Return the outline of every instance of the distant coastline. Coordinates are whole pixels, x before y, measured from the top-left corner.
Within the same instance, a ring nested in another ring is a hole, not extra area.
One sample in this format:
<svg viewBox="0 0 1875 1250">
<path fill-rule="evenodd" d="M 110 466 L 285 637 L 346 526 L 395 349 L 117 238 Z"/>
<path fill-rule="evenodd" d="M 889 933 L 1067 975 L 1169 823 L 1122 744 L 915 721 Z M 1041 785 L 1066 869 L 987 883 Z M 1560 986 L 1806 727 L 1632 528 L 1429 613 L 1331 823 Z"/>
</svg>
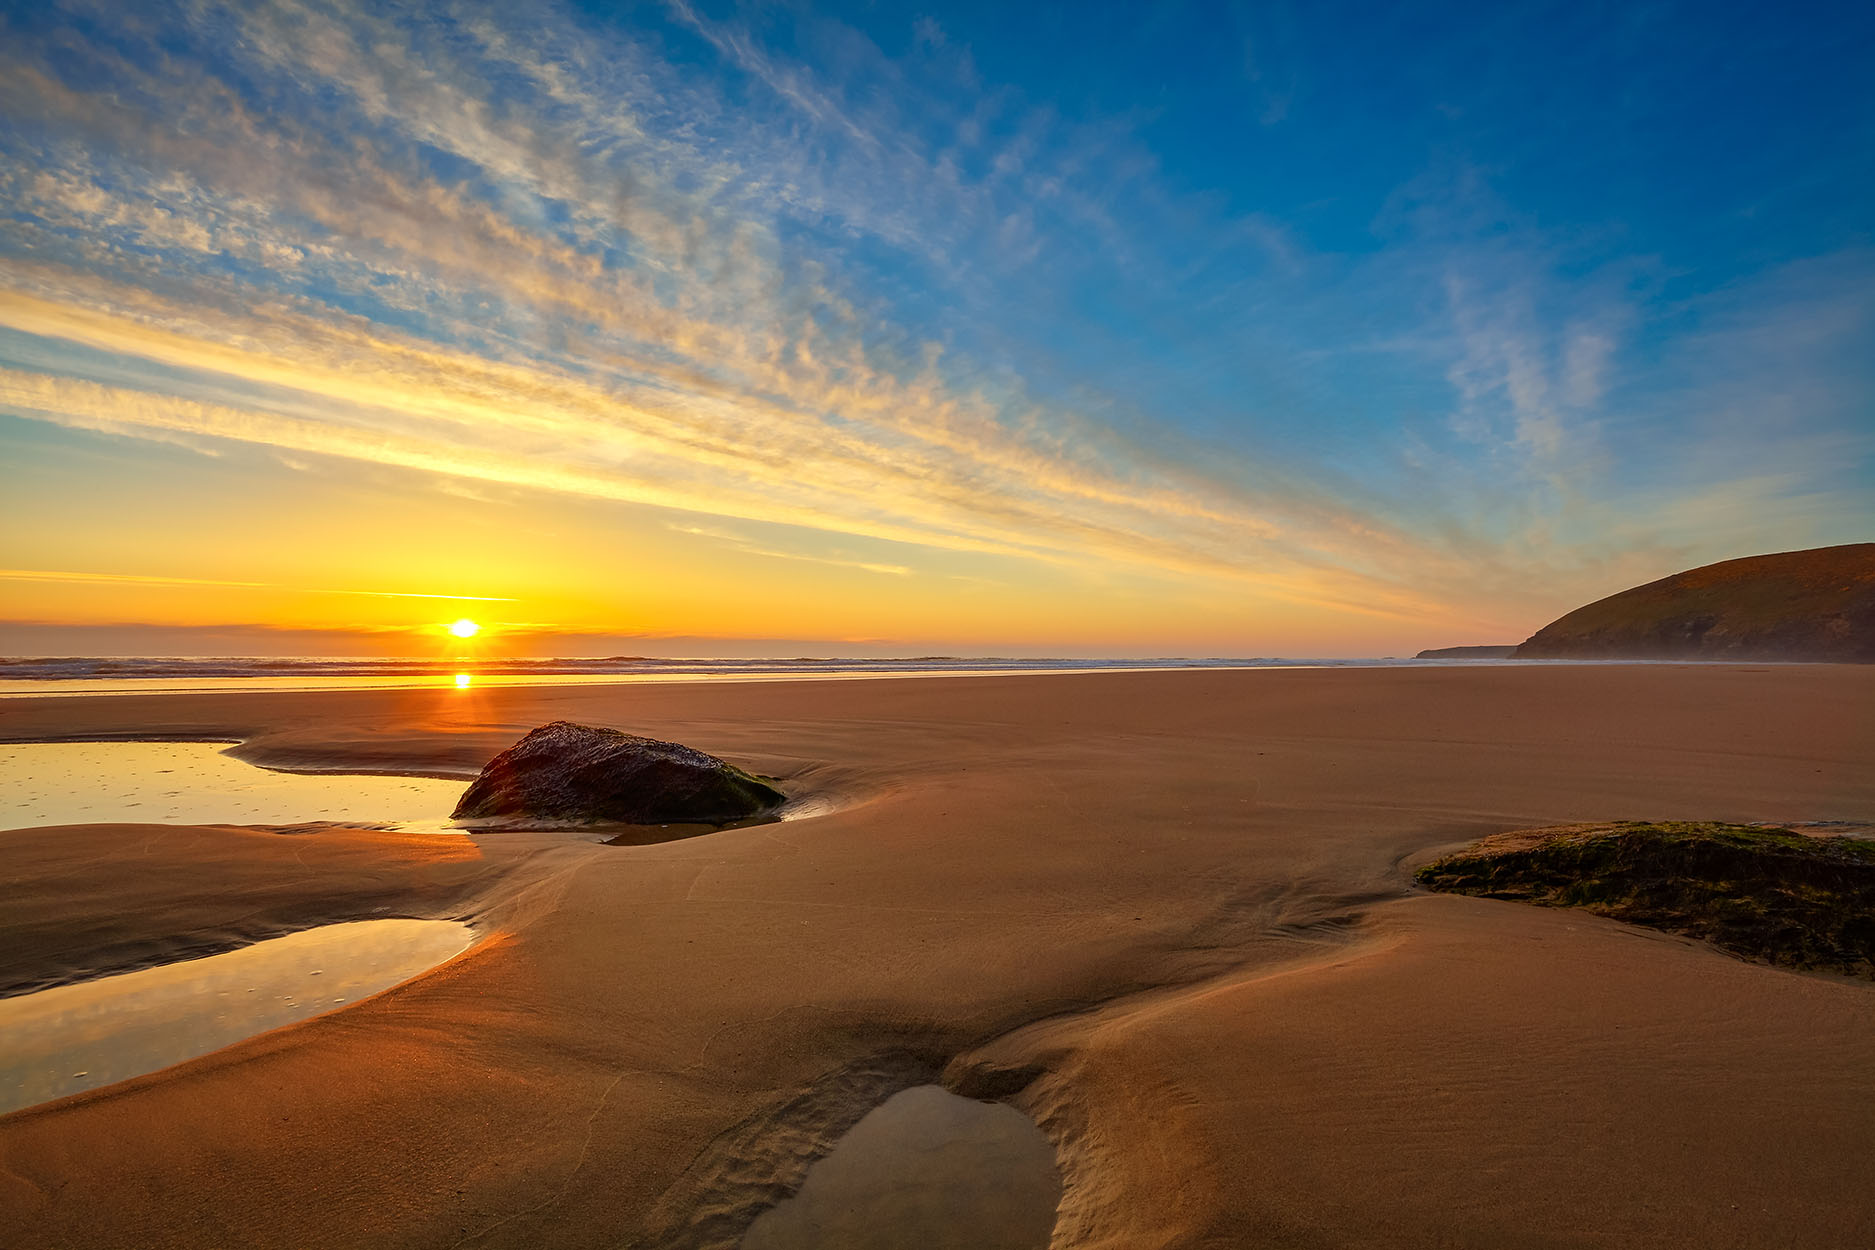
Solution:
<svg viewBox="0 0 1875 1250">
<path fill-rule="evenodd" d="M 1644 663 L 1724 663 L 1737 661 L 1661 660 L 1618 658 L 1547 659 L 1462 653 L 1498 649 L 1461 647 L 1422 652 L 1414 657 L 1207 657 L 1115 658 L 926 656 L 901 658 L 665 658 L 648 657 L 455 659 L 274 657 L 0 657 L 0 699 L 51 696 L 389 689 L 453 689 L 463 691 L 495 687 L 686 682 L 771 682 L 1177 671 L 1425 668 L 1443 666 L 1602 666 Z"/>
<path fill-rule="evenodd" d="M 1519 646 L 1518 657 L 1536 659 L 1628 658 L 1875 663 L 1875 544 L 1866 542 L 1737 558 L 1688 570 L 1594 601 L 1548 624 Z"/>
<path fill-rule="evenodd" d="M 922 656 L 898 658 L 672 658 L 613 656 L 598 658 L 485 658 L 382 659 L 289 657 L 0 657 L 0 697 L 50 694 L 177 693 L 200 690 L 294 690 L 427 687 L 468 689 L 487 686 L 684 681 L 756 681 L 1091 672 L 1396 666 L 1415 662 L 1398 658 L 1111 658 Z"/>
<path fill-rule="evenodd" d="M 1174 657 L 1129 658 L 966 656 L 709 658 L 621 656 L 602 657 L 404 658 L 308 657 L 0 657 L 0 679 L 81 680 L 111 677 L 143 679 L 205 677 L 444 675 L 467 671 L 479 675 L 603 675 L 651 673 L 919 672 L 923 671 L 1022 672 L 1074 669 L 1130 669 L 1271 667 L 1398 663 L 1395 658 Z"/>
</svg>

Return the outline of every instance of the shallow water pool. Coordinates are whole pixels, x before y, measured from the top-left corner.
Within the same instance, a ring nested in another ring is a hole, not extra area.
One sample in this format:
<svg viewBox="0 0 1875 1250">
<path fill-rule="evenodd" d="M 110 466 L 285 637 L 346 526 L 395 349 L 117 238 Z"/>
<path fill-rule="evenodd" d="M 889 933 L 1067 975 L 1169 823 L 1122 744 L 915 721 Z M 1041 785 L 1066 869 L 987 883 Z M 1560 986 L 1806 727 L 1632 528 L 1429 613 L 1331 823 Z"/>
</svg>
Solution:
<svg viewBox="0 0 1875 1250">
<path fill-rule="evenodd" d="M 1047 1250 L 1063 1189 L 1052 1145 L 1032 1120 L 1012 1107 L 962 1098 L 932 1084 L 904 1090 L 877 1107 L 850 1130 L 827 1156 L 812 1166 L 798 1194 L 760 1215 L 745 1235 L 740 1250 L 950 1250 Z"/>
<path fill-rule="evenodd" d="M 321 926 L 224 953 L 0 1000 L 0 1114 L 165 1068 L 273 1028 L 332 1010 L 398 984 L 461 953 L 475 936 L 467 924 L 440 920 L 384 919 Z"/>
<path fill-rule="evenodd" d="M 0 744 L 0 828 L 104 822 L 287 824 L 326 821 L 389 825 L 401 828 L 442 829 L 467 782 L 403 776 L 287 773 L 263 768 L 225 754 L 226 744 L 195 742 L 118 742 Z"/>
</svg>

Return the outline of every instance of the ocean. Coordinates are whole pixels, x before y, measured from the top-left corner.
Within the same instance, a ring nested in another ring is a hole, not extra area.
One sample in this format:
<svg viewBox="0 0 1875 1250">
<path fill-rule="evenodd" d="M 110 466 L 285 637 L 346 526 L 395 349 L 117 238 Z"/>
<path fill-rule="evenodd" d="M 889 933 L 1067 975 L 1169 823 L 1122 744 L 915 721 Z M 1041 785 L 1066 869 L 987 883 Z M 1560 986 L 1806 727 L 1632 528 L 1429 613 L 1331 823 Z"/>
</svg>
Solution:
<svg viewBox="0 0 1875 1250">
<path fill-rule="evenodd" d="M 1367 667 L 1447 663 L 1390 658 L 1085 658 L 925 656 L 898 658 L 667 658 L 617 656 L 601 658 L 478 659 L 405 659 L 282 657 L 0 657 L 0 696 L 160 693 L 218 690 L 289 690 L 501 686 L 713 680 L 757 681 L 1185 669 Z"/>
</svg>

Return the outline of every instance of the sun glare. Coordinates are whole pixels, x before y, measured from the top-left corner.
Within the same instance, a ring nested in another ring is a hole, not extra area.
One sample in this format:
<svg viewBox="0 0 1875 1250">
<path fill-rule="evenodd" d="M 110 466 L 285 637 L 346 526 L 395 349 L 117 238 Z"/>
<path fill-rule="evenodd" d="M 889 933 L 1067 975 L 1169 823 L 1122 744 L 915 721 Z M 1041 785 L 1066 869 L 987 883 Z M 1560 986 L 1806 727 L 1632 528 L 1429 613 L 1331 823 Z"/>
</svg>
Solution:
<svg viewBox="0 0 1875 1250">
<path fill-rule="evenodd" d="M 480 631 L 481 627 L 474 621 L 465 618 L 457 620 L 448 626 L 449 633 L 458 638 L 465 639 L 475 637 Z"/>
</svg>

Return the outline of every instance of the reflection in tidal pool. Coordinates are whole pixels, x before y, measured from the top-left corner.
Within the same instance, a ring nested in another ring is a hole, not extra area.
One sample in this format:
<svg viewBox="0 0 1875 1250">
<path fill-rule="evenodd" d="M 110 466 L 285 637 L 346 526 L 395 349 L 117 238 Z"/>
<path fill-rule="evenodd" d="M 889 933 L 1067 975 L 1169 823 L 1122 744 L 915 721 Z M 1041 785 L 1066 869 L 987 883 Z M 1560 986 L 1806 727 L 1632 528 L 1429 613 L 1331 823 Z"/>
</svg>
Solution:
<svg viewBox="0 0 1875 1250">
<path fill-rule="evenodd" d="M 379 823 L 418 828 L 440 828 L 460 795 L 465 782 L 401 776 L 284 773 L 256 766 L 225 754 L 225 746 L 197 741 L 0 744 L 0 828 L 110 822 L 285 824 L 321 821 Z"/>
<path fill-rule="evenodd" d="M 453 957 L 467 947 L 474 936 L 469 926 L 451 921 L 385 919 L 323 926 L 211 956 L 0 1000 L 0 1113 L 156 1071 L 270 1029 L 334 1009 L 400 983 Z"/>
<path fill-rule="evenodd" d="M 811 1168 L 799 1193 L 759 1216 L 741 1242 L 742 1250 L 893 1250 L 913 1245 L 925 1250 L 1045 1250 L 1051 1238 L 1062 1186 L 1052 1146 L 1033 1121 L 1012 1107 L 962 1098 L 931 1084 L 902 1091 L 872 1111 L 841 1139 L 832 1152 Z"/>
</svg>

